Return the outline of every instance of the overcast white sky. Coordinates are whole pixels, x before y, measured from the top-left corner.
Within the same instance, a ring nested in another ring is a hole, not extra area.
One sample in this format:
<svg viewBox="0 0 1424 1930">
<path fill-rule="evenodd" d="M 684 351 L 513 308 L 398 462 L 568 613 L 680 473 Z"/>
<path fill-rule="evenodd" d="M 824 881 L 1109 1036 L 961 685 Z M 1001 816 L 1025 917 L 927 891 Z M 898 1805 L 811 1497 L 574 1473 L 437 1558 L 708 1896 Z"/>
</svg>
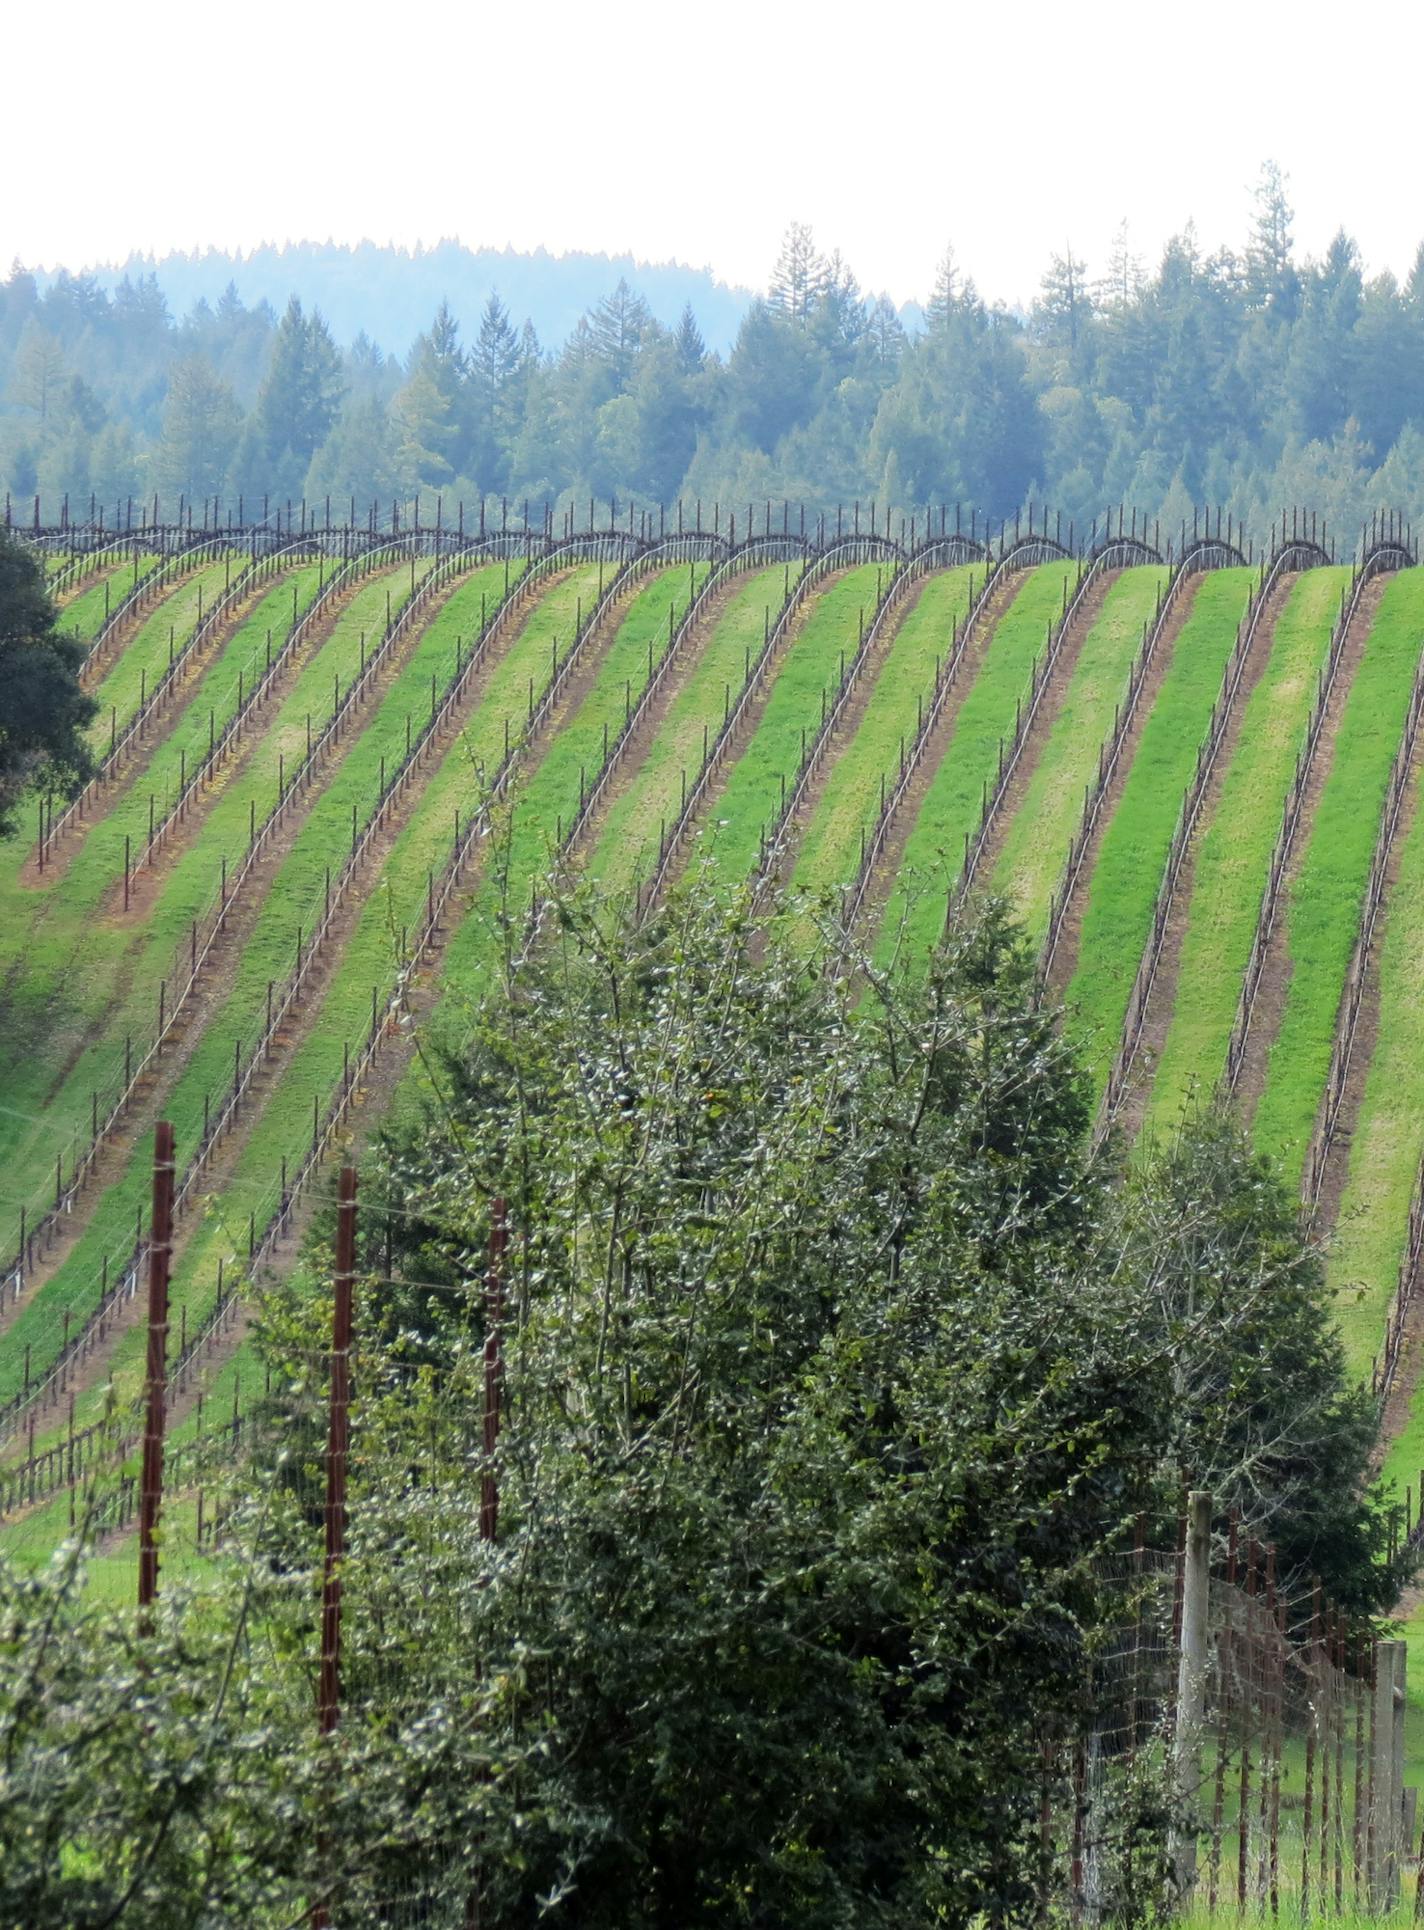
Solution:
<svg viewBox="0 0 1424 1930">
<path fill-rule="evenodd" d="M 140 9 L 76 0 L 63 7 L 5 5 L 1 130 L 8 190 L 0 199 L 0 260 L 75 267 L 140 251 L 330 238 L 623 250 L 710 267 L 726 280 L 762 286 L 787 220 L 809 220 L 823 248 L 838 245 L 865 285 L 901 300 L 925 297 L 947 239 L 987 296 L 1030 297 L 1050 251 L 1068 243 L 1096 269 L 1121 218 L 1147 259 L 1192 215 L 1205 246 L 1243 240 L 1261 160 L 1272 155 L 1289 174 L 1300 250 L 1319 251 L 1342 223 L 1359 239 L 1368 267 L 1406 271 L 1424 231 L 1419 119 L 1424 8 L 1388 0 L 1349 14 L 1247 0 L 1233 8 L 904 2 L 880 7 L 668 4 L 483 6 L 464 0 L 422 0 L 403 9 L 309 1 L 237 12 L 163 0 Z"/>
</svg>

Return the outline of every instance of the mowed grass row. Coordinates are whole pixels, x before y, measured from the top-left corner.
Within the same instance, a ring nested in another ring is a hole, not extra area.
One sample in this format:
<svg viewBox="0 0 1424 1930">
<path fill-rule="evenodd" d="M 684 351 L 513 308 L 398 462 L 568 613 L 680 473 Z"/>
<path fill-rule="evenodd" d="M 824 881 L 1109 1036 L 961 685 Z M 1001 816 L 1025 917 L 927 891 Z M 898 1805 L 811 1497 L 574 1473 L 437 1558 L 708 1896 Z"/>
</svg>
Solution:
<svg viewBox="0 0 1424 1930">
<path fill-rule="evenodd" d="M 193 921 L 206 915 L 217 896 L 224 859 L 232 872 L 248 847 L 250 824 L 261 825 L 279 800 L 279 775 L 294 769 L 305 752 L 309 724 L 317 732 L 329 718 L 333 684 L 347 688 L 359 669 L 363 635 L 384 624 L 385 594 L 404 595 L 401 570 L 377 576 L 354 595 L 238 769 L 216 790 L 203 816 L 160 874 L 156 893 L 140 912 L 126 919 L 111 906 L 93 915 L 40 930 L 29 953 L 13 965 L 0 989 L 0 1070 L 9 1102 L 0 1115 L 0 1148 L 7 1202 L 18 1207 L 18 1176 L 34 1184 L 34 1170 L 52 1174 L 55 1156 L 88 1132 L 92 1092 L 109 1092 L 121 1076 L 127 1036 L 141 1052 L 156 1030 L 158 983 L 180 966 Z"/>
<path fill-rule="evenodd" d="M 1121 795 L 1104 832 L 1088 885 L 1076 968 L 1066 992 L 1072 1027 L 1082 1047 L 1095 1092 L 1101 1093 L 1119 1040 L 1132 984 L 1149 934 L 1154 906 L 1181 806 L 1237 634 L 1254 576 L 1251 570 L 1239 567 L 1202 576 L 1140 735 Z"/>
<path fill-rule="evenodd" d="M 1254 1126 L 1255 1145 L 1275 1159 L 1292 1184 L 1299 1179 L 1328 1071 L 1341 995 L 1354 943 L 1391 768 L 1397 752 L 1424 633 L 1424 570 L 1410 570 L 1393 577 L 1384 591 L 1341 717 L 1332 763 L 1319 800 L 1301 865 L 1289 889 L 1283 910 L 1290 976 L 1279 1031 L 1271 1046 Z"/>
<path fill-rule="evenodd" d="M 270 637 L 278 649 L 288 630 L 319 592 L 319 568 L 315 564 L 270 588 L 197 681 L 167 733 L 158 739 L 148 760 L 115 793 L 107 811 L 74 827 L 48 871 L 21 883 L 14 857 L 28 857 L 28 851 L 14 852 L 0 874 L 0 959 L 8 961 L 24 949 L 41 971 L 44 958 L 100 909 L 106 893 L 123 880 L 126 846 L 135 872 L 144 858 L 150 819 L 159 824 L 180 791 L 185 774 L 191 775 L 237 709 L 240 689 L 249 694 L 263 673 Z"/>
<path fill-rule="evenodd" d="M 207 1198 L 205 1215 L 175 1263 L 170 1290 L 176 1318 L 195 1330 L 216 1303 L 220 1260 L 225 1274 L 245 1261 L 250 1231 L 260 1234 L 278 1201 L 283 1159 L 293 1173 L 311 1140 L 314 1105 L 323 1117 L 341 1078 L 348 1047 L 354 1054 L 366 1036 L 373 1004 L 384 1011 L 404 961 L 404 934 L 420 921 L 432 873 L 438 880 L 452 850 L 456 812 L 465 825 L 484 798 L 509 744 L 517 744 L 529 714 L 531 686 L 536 703 L 550 679 L 554 643 L 562 659 L 575 633 L 578 609 L 591 610 L 598 593 L 598 565 L 585 565 L 558 580 L 531 607 L 504 655 L 492 666 L 481 698 L 462 736 L 435 768 L 378 874 L 325 988 L 305 1017 L 300 1041 L 248 1128 L 227 1178 Z M 144 1334 L 136 1327 L 121 1339 L 110 1361 L 114 1382 L 124 1397 L 137 1393 L 143 1370 Z M 194 1067 L 166 1110 L 182 1140 L 183 1120 L 193 1116 L 201 1130 L 201 1091 Z M 637 676 L 633 659 L 640 650 L 646 663 L 647 636 L 639 633 L 622 660 L 616 692 L 621 706 L 624 676 Z M 656 579 L 644 593 L 666 633 L 667 588 Z M 87 1419 L 97 1413 L 97 1391 L 80 1404 Z M 443 613 L 453 645 L 455 607 Z M 478 584 L 471 584 L 471 607 L 478 609 Z M 666 574 L 686 581 L 681 568 Z"/>
<path fill-rule="evenodd" d="M 1424 807 L 1423 786 L 1417 777 L 1405 808 L 1413 813 L 1397 852 L 1397 873 L 1385 904 L 1382 940 L 1378 942 L 1379 1006 L 1377 1036 L 1350 1145 L 1346 1178 L 1327 1259 L 1327 1273 L 1350 1363 L 1357 1375 L 1368 1375 L 1371 1358 L 1378 1353 L 1405 1243 L 1408 1212 L 1424 1139 Z M 1415 1455 L 1408 1478 L 1413 1482 L 1419 1463 Z M 1424 1434 L 1424 1401 L 1419 1426 Z"/>
<path fill-rule="evenodd" d="M 1286 798 L 1311 715 L 1348 569 L 1327 568 L 1309 571 L 1294 585 L 1269 640 L 1269 658 L 1247 701 L 1233 755 L 1223 775 L 1215 809 L 1198 836 L 1191 894 L 1170 1021 L 1152 1080 L 1144 1126 L 1149 1134 L 1173 1130 L 1195 1099 L 1209 1094 L 1221 1076 Z"/>
<path fill-rule="evenodd" d="M 744 749 L 732 764 L 720 788 L 714 786 L 700 843 L 707 854 L 712 880 L 728 887 L 743 883 L 751 875 L 760 855 L 762 836 L 771 825 L 799 769 L 803 747 L 820 725 L 823 692 L 829 704 L 839 681 L 842 655 L 848 663 L 858 643 L 861 622 L 870 623 L 886 576 L 883 566 L 862 565 L 847 571 L 811 594 L 798 628 L 775 673 L 762 713 Z"/>
<path fill-rule="evenodd" d="M 1061 613 L 1064 587 L 1074 573 L 1070 564 L 1053 562 L 1029 572 L 990 636 L 979 670 L 960 701 L 947 747 L 929 785 L 908 838 L 875 941 L 875 962 L 884 969 L 897 957 L 915 966 L 927 965 L 943 932 L 949 891 L 963 873 L 965 838 L 978 828 L 986 785 L 991 788 L 997 777 L 1000 740 L 1012 739 L 1017 704 L 1026 692 L 1034 660 L 1044 648 L 1049 626 Z"/>
<path fill-rule="evenodd" d="M 1066 863 L 1071 840 L 1080 823 L 1085 789 L 1096 779 L 1099 751 L 1112 730 L 1115 709 L 1125 695 L 1130 669 L 1169 575 L 1166 569 L 1147 565 L 1123 571 L 1112 584 L 1080 650 L 1020 804 L 1006 828 L 988 886 L 1009 899 L 1033 942 L 1041 944 L 1046 933 L 1052 898 Z"/>
<path fill-rule="evenodd" d="M 96 825 L 53 899 L 26 906 L 24 889 L 0 879 L 0 923 L 9 918 L 12 901 L 17 925 L 28 909 L 38 913 L 0 992 L 0 1069 L 8 1104 L 0 1116 L 0 1148 L 7 1204 L 0 1253 L 11 1245 L 10 1221 L 24 1201 L 31 1223 L 51 1203 L 57 1157 L 70 1172 L 77 1148 L 89 1144 L 95 1112 L 102 1117 L 122 1085 L 126 1037 L 140 1058 L 157 1028 L 157 984 L 186 974 L 185 936 L 208 911 L 218 891 L 224 857 L 232 870 L 247 845 L 249 822 L 261 824 L 277 802 L 278 768 L 292 769 L 305 748 L 305 716 L 296 699 L 320 700 L 321 682 L 311 665 L 238 773 L 230 775 L 158 884 L 156 896 L 124 919 L 117 880 L 123 864 L 123 819 Z M 342 624 L 319 653 L 328 688 L 337 677 L 345 688 L 359 668 L 360 639 L 354 625 Z M 289 586 L 272 594 L 291 611 Z M 317 730 L 330 713 L 315 713 Z"/>
<path fill-rule="evenodd" d="M 902 744 L 908 752 L 919 726 L 918 705 L 929 703 L 937 671 L 952 650 L 955 630 L 968 612 L 972 585 L 983 583 L 985 570 L 983 566 L 948 569 L 926 578 L 902 619 L 877 670 L 856 731 L 833 764 L 803 838 L 792 872 L 792 885 L 815 896 L 851 885 L 860 866 L 863 838 L 873 830 L 879 812 L 881 778 L 888 787 L 897 778 Z"/>
<path fill-rule="evenodd" d="M 230 577 L 238 573 L 239 559 L 212 561 L 163 592 L 120 655 L 92 691 L 99 709 L 85 732 L 95 756 L 105 756 L 116 733 L 120 735 L 164 676 L 170 662 L 180 653 L 204 617 L 223 594 Z"/>
<path fill-rule="evenodd" d="M 744 683 L 747 665 L 761 649 L 766 632 L 804 568 L 799 562 L 793 569 L 780 564 L 750 575 L 729 597 L 694 662 L 679 667 L 676 686 L 644 760 L 613 799 L 586 861 L 586 874 L 608 893 L 623 893 L 645 880 L 656 866 L 663 828 L 672 824 L 680 811 L 685 785 L 690 789 L 702 765 L 704 734 L 713 739 Z"/>
<path fill-rule="evenodd" d="M 698 564 L 695 582 L 685 566 L 657 574 L 632 600 L 580 703 L 560 726 L 540 759 L 521 774 L 512 790 L 506 820 L 469 907 L 447 946 L 442 976 L 445 991 L 436 1009 L 433 1030 L 438 1039 L 451 1043 L 461 1035 L 465 1012 L 481 997 L 501 944 L 505 914 L 522 921 L 577 811 L 583 785 L 591 785 L 603 768 L 605 734 L 610 744 L 623 721 L 630 695 L 635 702 L 667 648 L 669 602 L 675 624 L 706 577 L 708 566 Z M 418 1073 L 408 1084 L 405 1100 L 423 1084 Z"/>
<path fill-rule="evenodd" d="M 381 763 L 391 775 L 404 755 L 408 719 L 414 735 L 430 709 L 430 676 L 441 689 L 455 676 L 456 637 L 473 633 L 482 596 L 503 581 L 503 565 L 470 573 L 424 631 L 380 701 L 367 727 L 334 768 L 277 870 L 243 945 L 233 981 L 219 1008 L 211 1015 L 162 1108 L 175 1127 L 179 1171 L 185 1170 L 202 1138 L 206 1102 L 218 1107 L 231 1083 L 235 1067 L 256 1042 L 265 1023 L 269 987 L 281 988 L 295 965 L 298 934 L 310 934 L 323 910 L 328 876 L 335 881 L 360 829 L 368 822 L 379 800 Z M 64 1312 L 82 1320 L 99 1298 L 105 1257 L 113 1268 L 127 1255 L 148 1188 L 148 1150 L 140 1146 L 131 1154 L 121 1178 L 103 1192 L 72 1251 L 19 1312 L 0 1351 L 0 1400 L 11 1398 L 17 1387 L 17 1350 L 30 1343 L 36 1368 L 49 1361 L 61 1341 Z M 393 582 L 393 611 L 409 593 L 409 573 Z M 384 581 L 366 588 L 384 622 Z"/>
<path fill-rule="evenodd" d="M 157 567 L 161 559 L 152 553 L 141 555 L 134 560 L 109 566 L 84 581 L 60 603 L 59 629 L 63 633 L 75 637 L 88 646 L 94 642 L 114 608 Z"/>
</svg>

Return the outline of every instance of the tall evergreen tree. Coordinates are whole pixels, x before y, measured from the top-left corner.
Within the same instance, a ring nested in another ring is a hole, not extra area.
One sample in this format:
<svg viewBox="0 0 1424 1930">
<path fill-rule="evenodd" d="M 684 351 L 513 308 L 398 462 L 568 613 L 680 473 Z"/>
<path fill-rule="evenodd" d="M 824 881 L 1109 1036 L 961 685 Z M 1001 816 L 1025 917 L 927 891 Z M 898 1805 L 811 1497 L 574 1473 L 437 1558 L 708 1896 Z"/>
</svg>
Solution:
<svg viewBox="0 0 1424 1930">
<path fill-rule="evenodd" d="M 821 300 L 826 286 L 827 265 L 815 244 L 811 229 L 804 223 L 793 221 L 786 231 L 771 278 L 767 300 L 772 313 L 805 327 Z"/>
<path fill-rule="evenodd" d="M 297 489 L 315 452 L 328 436 L 339 410 L 343 389 L 340 358 L 326 323 L 317 310 L 305 317 L 300 301 L 293 296 L 277 328 L 268 371 L 257 400 L 257 421 L 262 453 L 270 465 L 273 489 Z"/>
<path fill-rule="evenodd" d="M 679 369 L 683 375 L 694 375 L 701 372 L 705 364 L 707 352 L 705 342 L 690 303 L 684 306 L 674 340 Z"/>
</svg>

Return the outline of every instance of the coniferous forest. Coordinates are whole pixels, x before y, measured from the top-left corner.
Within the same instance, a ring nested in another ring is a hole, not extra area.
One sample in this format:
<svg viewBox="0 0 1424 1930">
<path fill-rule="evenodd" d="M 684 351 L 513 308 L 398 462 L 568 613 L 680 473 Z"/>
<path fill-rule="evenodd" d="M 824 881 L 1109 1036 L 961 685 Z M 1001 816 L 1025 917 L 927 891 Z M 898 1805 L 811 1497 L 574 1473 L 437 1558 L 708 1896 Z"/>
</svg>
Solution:
<svg viewBox="0 0 1424 1930">
<path fill-rule="evenodd" d="M 1342 230 L 1318 260 L 1298 253 L 1284 179 L 1266 167 L 1238 246 L 1207 249 L 1190 225 L 1144 263 L 1125 227 L 1105 262 L 1054 255 L 1025 313 L 993 301 L 949 247 L 922 309 L 865 293 L 849 264 L 800 225 L 790 227 L 764 293 L 749 302 L 727 350 L 729 290 L 705 279 L 711 316 L 688 303 L 672 326 L 657 319 L 635 269 L 631 283 L 610 258 L 606 289 L 558 340 L 542 341 L 537 323 L 490 291 L 479 313 L 457 313 L 443 300 L 413 343 L 339 338 L 318 307 L 294 294 L 283 311 L 238 289 L 173 313 L 158 268 L 121 277 L 62 272 L 41 282 L 17 262 L 0 288 L 0 484 L 13 499 L 260 498 L 408 499 L 417 492 L 569 502 L 600 498 L 877 502 L 895 511 L 955 500 L 997 519 L 1037 499 L 1084 523 L 1123 500 L 1174 528 L 1196 503 L 1214 502 L 1263 527 L 1283 502 L 1308 502 L 1343 531 L 1379 503 L 1424 510 L 1424 250 L 1402 286 L 1390 273 L 1368 274 L 1356 243 Z M 344 252 L 302 248 L 293 259 L 324 264 L 335 288 Z M 563 264 L 544 260 L 542 283 L 510 267 L 519 287 L 557 286 Z M 589 257 L 567 263 L 568 288 L 589 286 Z M 664 314 L 673 270 L 647 271 Z M 549 298 L 544 314 L 566 318 L 566 298 Z"/>
</svg>

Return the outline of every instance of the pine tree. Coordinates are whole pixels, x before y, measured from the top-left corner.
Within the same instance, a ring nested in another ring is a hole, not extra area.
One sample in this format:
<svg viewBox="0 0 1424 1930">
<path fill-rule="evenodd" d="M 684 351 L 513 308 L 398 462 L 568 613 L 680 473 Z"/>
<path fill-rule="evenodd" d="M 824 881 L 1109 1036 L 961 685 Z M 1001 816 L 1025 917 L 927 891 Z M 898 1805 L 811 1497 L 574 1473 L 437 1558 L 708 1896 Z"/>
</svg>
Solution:
<svg viewBox="0 0 1424 1930">
<path fill-rule="evenodd" d="M 825 293 L 827 264 L 816 248 L 811 230 L 807 224 L 793 221 L 787 229 L 772 275 L 768 293 L 768 307 L 779 316 L 805 327 Z"/>
<path fill-rule="evenodd" d="M 472 434 L 470 473 L 483 492 L 499 492 L 507 478 L 507 448 L 516 428 L 512 403 L 521 361 L 519 337 L 496 291 L 492 291 L 485 306 L 470 363 Z"/>
<path fill-rule="evenodd" d="M 33 315 L 25 324 L 17 349 L 9 390 L 9 399 L 19 407 L 33 411 L 43 426 L 47 428 L 66 380 L 66 364 L 63 350 L 55 338 Z"/>
<path fill-rule="evenodd" d="M 653 326 L 652 314 L 645 300 L 631 289 L 621 276 L 615 289 L 595 305 L 589 316 L 588 348 L 593 358 L 604 366 L 612 380 L 615 393 L 623 393 L 631 381 L 638 352 Z"/>
<path fill-rule="evenodd" d="M 961 275 L 953 246 L 947 245 L 937 268 L 935 286 L 926 310 L 926 319 L 931 333 L 945 329 L 955 316 L 974 311 L 979 305 L 977 292 L 973 280 Z"/>
<path fill-rule="evenodd" d="M 706 345 L 689 301 L 684 307 L 674 338 L 674 344 L 679 368 L 682 374 L 688 376 L 700 373 L 706 361 Z"/>
<path fill-rule="evenodd" d="M 1049 269 L 1042 281 L 1040 297 L 1034 308 L 1034 325 L 1037 333 L 1046 341 L 1074 353 L 1091 312 L 1091 301 L 1087 288 L 1084 265 L 1074 257 L 1069 243 L 1064 255 L 1051 255 Z"/>
<path fill-rule="evenodd" d="M 1252 225 L 1252 238 L 1247 250 L 1247 286 L 1250 305 L 1259 310 L 1267 310 L 1283 320 L 1294 316 L 1295 276 L 1291 261 L 1293 212 L 1286 194 L 1286 178 L 1274 160 L 1265 162 L 1254 196 L 1255 212 Z"/>
<path fill-rule="evenodd" d="M 160 491 L 174 508 L 180 495 L 190 499 L 220 494 L 238 433 L 240 417 L 233 393 L 202 356 L 189 356 L 175 367 L 169 388 L 155 468 Z"/>
<path fill-rule="evenodd" d="M 1143 280 L 1142 259 L 1132 250 L 1128 220 L 1124 217 L 1114 234 L 1109 254 L 1107 271 L 1098 289 L 1098 305 L 1117 310 L 1125 309 L 1140 296 Z"/>
<path fill-rule="evenodd" d="M 468 451 L 469 373 L 467 359 L 458 341 L 458 326 L 447 304 L 442 302 L 428 331 L 419 338 L 413 350 L 409 378 L 396 399 L 395 415 L 399 431 L 399 465 L 405 485 L 443 486 L 464 470 Z"/>
<path fill-rule="evenodd" d="M 307 319 L 297 298 L 292 297 L 278 327 L 267 375 L 257 399 L 257 421 L 261 450 L 271 467 L 272 489 L 297 488 L 317 448 L 324 442 L 339 412 L 343 392 L 340 358 L 326 323 L 317 310 Z"/>
</svg>

